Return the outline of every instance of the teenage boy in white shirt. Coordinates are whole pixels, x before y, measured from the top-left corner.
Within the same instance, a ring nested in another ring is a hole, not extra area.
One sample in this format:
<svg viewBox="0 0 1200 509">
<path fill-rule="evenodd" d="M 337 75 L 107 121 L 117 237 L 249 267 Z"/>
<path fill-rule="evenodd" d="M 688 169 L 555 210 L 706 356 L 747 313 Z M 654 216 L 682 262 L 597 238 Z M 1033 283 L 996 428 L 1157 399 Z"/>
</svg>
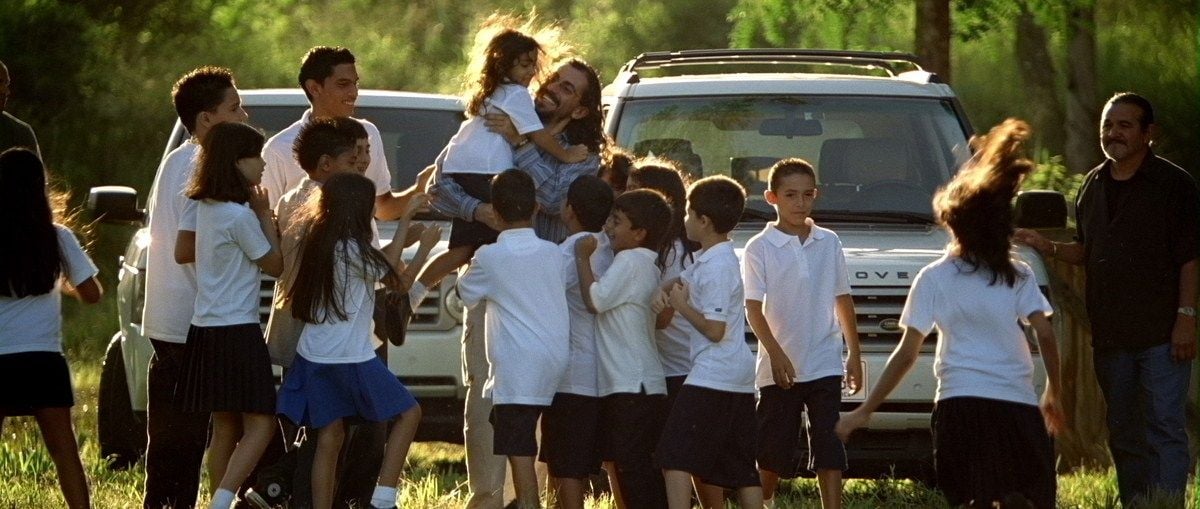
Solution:
<svg viewBox="0 0 1200 509">
<path fill-rule="evenodd" d="M 620 502 L 626 509 L 659 508 L 667 506 L 661 472 L 653 463 L 652 456 L 661 432 L 662 407 L 665 403 L 666 385 L 654 338 L 655 315 L 649 307 L 657 289 L 661 268 L 656 265 L 657 252 L 663 249 L 672 210 L 661 193 L 645 189 L 625 192 L 615 200 L 605 230 L 616 256 L 608 270 L 597 282 L 589 259 L 598 246 L 595 237 L 586 236 L 576 241 L 576 268 L 584 302 L 597 314 L 597 350 L 599 358 L 599 393 L 602 398 L 601 427 L 604 431 L 602 457 L 614 464 Z"/>
<path fill-rule="evenodd" d="M 745 192 L 739 184 L 725 176 L 712 176 L 697 181 L 689 189 L 684 227 L 687 238 L 701 244 L 693 263 L 683 270 L 678 281 L 670 288 L 668 302 L 673 309 L 686 320 L 685 330 L 689 341 L 692 367 L 669 414 L 658 449 L 657 458 L 663 468 L 670 509 L 691 508 L 693 478 L 705 484 L 737 490 L 740 507 L 762 507 L 762 492 L 755 462 L 756 422 L 755 417 L 754 356 L 744 339 L 744 298 L 738 260 L 728 234 L 739 222 L 745 203 Z"/>
<path fill-rule="evenodd" d="M 801 423 L 807 423 L 810 453 L 807 468 L 816 472 L 824 509 L 841 508 L 843 471 L 847 468 L 844 446 L 833 431 L 839 417 L 844 374 L 848 388 L 857 392 L 861 373 L 859 342 L 845 259 L 840 241 L 834 232 L 816 225 L 809 217 L 818 194 L 814 169 L 804 159 L 779 160 L 771 169 L 765 200 L 775 207 L 778 219 L 747 243 L 742 260 L 747 319 L 759 341 L 755 380 L 760 392 L 758 407 L 758 464 L 766 506 L 771 508 L 779 477 L 796 478 L 799 467 L 793 459 Z M 848 354 L 843 368 L 843 341 Z"/>
<path fill-rule="evenodd" d="M 493 204 L 501 230 L 496 242 L 479 248 L 458 285 L 458 293 L 469 308 L 485 302 L 485 341 L 490 369 L 483 395 L 493 400 L 492 422 L 494 429 L 493 453 L 509 457 L 519 508 L 540 508 L 535 462 L 537 451 L 536 428 L 539 417 L 550 406 L 567 367 L 570 330 L 563 265 L 557 244 L 537 238 L 532 227 L 533 216 L 537 207 L 533 179 L 520 170 L 506 170 L 493 179 L 491 189 Z"/>
<path fill-rule="evenodd" d="M 542 417 L 542 446 L 539 457 L 547 466 L 558 507 L 565 509 L 583 509 L 588 476 L 601 472 L 599 416 L 601 404 L 598 385 L 598 362 L 596 348 L 596 317 L 584 303 L 574 264 L 575 242 L 582 237 L 598 237 L 611 210 L 614 195 L 609 185 L 598 177 L 588 175 L 577 178 L 568 189 L 566 205 L 561 216 L 571 234 L 560 246 L 561 259 L 567 269 L 565 275 L 567 303 L 570 315 L 570 351 L 566 372 L 550 406 Z M 611 249 L 596 249 L 591 257 L 592 270 L 603 275 L 613 260 Z"/>
<path fill-rule="evenodd" d="M 248 119 L 229 69 L 202 66 L 181 77 L 174 85 L 172 97 L 178 117 L 191 136 L 163 159 L 150 200 L 150 237 L 146 273 L 146 304 L 143 317 L 144 333 L 154 347 L 148 373 L 146 477 L 144 503 L 146 507 L 194 507 L 199 485 L 201 464 L 207 439 L 208 419 L 206 414 L 182 412 L 175 397 L 175 387 L 183 372 L 182 359 L 197 290 L 194 264 L 177 264 L 174 258 L 176 239 L 190 201 L 183 192 L 195 169 L 199 148 L 198 142 L 212 126 L 222 122 L 242 122 Z"/>
</svg>

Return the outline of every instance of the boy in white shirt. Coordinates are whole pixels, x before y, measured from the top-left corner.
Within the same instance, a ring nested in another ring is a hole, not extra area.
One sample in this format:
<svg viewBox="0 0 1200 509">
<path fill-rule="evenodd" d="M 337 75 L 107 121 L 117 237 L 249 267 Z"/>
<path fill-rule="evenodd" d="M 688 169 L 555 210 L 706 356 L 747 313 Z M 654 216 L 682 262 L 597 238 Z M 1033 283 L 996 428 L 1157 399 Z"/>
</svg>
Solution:
<svg viewBox="0 0 1200 509">
<path fill-rule="evenodd" d="M 670 412 L 658 449 L 657 458 L 664 471 L 669 507 L 679 509 L 691 508 L 693 477 L 703 483 L 737 490 L 740 507 L 762 507 L 762 492 L 755 462 L 756 423 L 755 418 L 754 356 L 744 339 L 743 291 L 738 262 L 729 234 L 739 221 L 745 205 L 745 192 L 739 184 L 725 176 L 712 176 L 697 181 L 690 187 L 684 224 L 687 238 L 701 244 L 693 263 L 683 270 L 678 281 L 670 288 L 668 303 L 685 321 L 683 327 L 689 339 L 691 368 Z"/>
<path fill-rule="evenodd" d="M 672 210 L 661 193 L 646 189 L 625 192 L 615 200 L 605 230 L 615 255 L 609 270 L 596 282 L 590 259 L 598 244 L 595 237 L 586 236 L 576 241 L 576 268 L 584 302 L 597 314 L 597 350 L 599 358 L 599 394 L 602 398 L 601 426 L 604 431 L 602 458 L 614 464 L 618 488 L 614 489 L 627 509 L 666 507 L 665 490 L 660 472 L 651 459 L 661 431 L 662 407 L 665 402 L 666 385 L 654 338 L 655 315 L 649 307 L 657 288 L 661 267 L 657 266 L 658 251 L 663 250 Z"/>
<path fill-rule="evenodd" d="M 570 330 L 563 262 L 557 245 L 538 238 L 531 227 L 536 207 L 535 188 L 531 177 L 518 170 L 507 170 L 494 177 L 491 188 L 494 207 L 502 230 L 496 242 L 479 248 L 466 272 L 458 283 L 458 293 L 469 308 L 485 302 L 485 341 L 490 371 L 483 395 L 493 400 L 494 454 L 508 456 L 516 490 L 518 507 L 539 508 L 539 495 L 534 463 L 537 452 L 536 429 L 538 418 L 552 402 L 567 366 Z"/>
<path fill-rule="evenodd" d="M 599 418 L 601 403 L 598 386 L 598 362 L 596 348 L 596 317 L 584 303 L 574 265 L 575 242 L 584 237 L 599 237 L 612 206 L 613 194 L 609 185 L 598 177 L 586 175 L 578 178 L 570 185 L 562 217 L 571 234 L 560 246 L 561 257 L 566 269 L 566 293 L 570 319 L 570 353 L 566 372 L 552 403 L 542 416 L 542 446 L 539 459 L 547 465 L 558 506 L 565 509 L 583 509 L 587 477 L 600 472 L 600 425 Z M 596 250 L 591 256 L 592 270 L 603 275 L 612 261 L 612 251 L 606 248 Z"/>
<path fill-rule="evenodd" d="M 816 225 L 809 216 L 817 195 L 815 170 L 805 160 L 792 158 L 780 161 L 771 168 L 766 201 L 774 206 L 778 218 L 747 243 L 742 260 L 747 319 L 759 342 L 755 381 L 760 391 L 758 407 L 758 463 L 766 505 L 771 508 L 779 477 L 795 478 L 799 467 L 793 459 L 802 422 L 807 423 L 810 455 L 807 468 L 816 472 L 824 509 L 841 508 L 841 475 L 847 466 L 844 446 L 833 431 L 839 416 L 844 374 L 846 386 L 857 392 L 861 369 L 856 319 L 842 246 L 835 232 Z M 843 339 L 848 353 L 843 369 Z"/>
</svg>

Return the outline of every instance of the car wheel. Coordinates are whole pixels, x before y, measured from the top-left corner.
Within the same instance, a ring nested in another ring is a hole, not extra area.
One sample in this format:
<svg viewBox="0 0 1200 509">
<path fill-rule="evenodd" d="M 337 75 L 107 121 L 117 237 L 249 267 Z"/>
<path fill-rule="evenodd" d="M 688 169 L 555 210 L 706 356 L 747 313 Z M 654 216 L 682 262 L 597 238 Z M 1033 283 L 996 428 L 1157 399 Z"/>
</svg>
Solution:
<svg viewBox="0 0 1200 509">
<path fill-rule="evenodd" d="M 107 349 L 100 378 L 97 411 L 98 440 L 101 458 L 108 461 L 109 468 L 113 470 L 124 470 L 133 465 L 144 454 L 146 447 L 146 424 L 144 418 L 133 411 L 126 380 L 126 375 L 121 342 L 119 334 L 114 336 Z"/>
</svg>

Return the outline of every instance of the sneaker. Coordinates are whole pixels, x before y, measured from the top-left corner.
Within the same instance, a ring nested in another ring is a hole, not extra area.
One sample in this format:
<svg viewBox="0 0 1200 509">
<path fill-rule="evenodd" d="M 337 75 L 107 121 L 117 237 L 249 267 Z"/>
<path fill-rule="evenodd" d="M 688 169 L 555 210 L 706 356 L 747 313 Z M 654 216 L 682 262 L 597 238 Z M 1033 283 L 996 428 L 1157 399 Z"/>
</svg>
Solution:
<svg viewBox="0 0 1200 509">
<path fill-rule="evenodd" d="M 247 490 L 243 495 L 243 499 L 250 506 L 257 509 L 272 509 L 280 507 L 284 507 L 286 500 L 281 485 L 275 483 L 271 483 L 264 486 L 258 486 Z M 261 492 L 255 490 L 261 488 Z"/>
</svg>

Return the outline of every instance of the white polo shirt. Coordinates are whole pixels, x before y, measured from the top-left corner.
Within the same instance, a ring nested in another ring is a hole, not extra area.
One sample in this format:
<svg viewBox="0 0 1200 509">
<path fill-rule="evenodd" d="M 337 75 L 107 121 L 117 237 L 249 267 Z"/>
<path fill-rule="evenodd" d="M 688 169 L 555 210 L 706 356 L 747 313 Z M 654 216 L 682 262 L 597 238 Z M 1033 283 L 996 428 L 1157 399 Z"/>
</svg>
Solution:
<svg viewBox="0 0 1200 509">
<path fill-rule="evenodd" d="M 196 269 L 198 288 L 191 324 L 205 327 L 259 323 L 260 270 L 255 261 L 266 255 L 272 249 L 255 213 L 245 204 L 207 200 L 201 200 L 196 205 Z"/>
<path fill-rule="evenodd" d="M 19 298 L 0 296 L 0 355 L 24 352 L 62 352 L 61 281 L 55 281 L 53 287 L 46 293 Z M 55 224 L 58 244 L 65 266 L 62 276 L 76 286 L 95 276 L 99 271 L 83 249 L 72 231 L 63 225 Z M 7 387 L 8 391 L 23 390 L 19 387 Z"/>
<path fill-rule="evenodd" d="M 739 269 L 739 261 L 729 240 L 710 247 L 697 255 L 693 264 L 683 270 L 680 277 L 689 287 L 689 303 L 703 314 L 705 319 L 725 322 L 725 335 L 719 342 L 713 342 L 688 322 L 687 331 L 689 336 L 692 367 L 684 384 L 728 392 L 755 393 L 755 358 L 745 341 L 744 294 Z"/>
<path fill-rule="evenodd" d="M 583 231 L 573 234 L 559 245 L 563 263 L 570 328 L 570 338 L 569 359 L 565 374 L 557 392 L 594 397 L 598 397 L 598 373 L 596 316 L 589 311 L 583 300 L 575 267 L 575 243 L 581 238 L 588 236 L 607 239 L 607 235 Z M 590 257 L 593 273 L 598 277 L 602 276 L 612 262 L 612 250 L 598 247 Z"/>
<path fill-rule="evenodd" d="M 570 328 L 562 259 L 558 245 L 538 238 L 531 227 L 501 231 L 495 243 L 480 247 L 457 285 L 458 293 L 468 308 L 485 301 L 485 341 L 490 375 L 484 387 L 484 397 L 490 397 L 495 404 L 550 405 L 566 370 L 569 354 Z"/>
<path fill-rule="evenodd" d="M 494 175 L 511 168 L 515 168 L 513 148 L 502 136 L 487 129 L 483 115 L 475 115 L 465 120 L 447 145 L 445 159 L 442 166 L 442 172 L 447 174 L 460 173 L 470 173 Z M 518 133 L 524 135 L 544 128 L 535 110 L 531 93 L 528 88 L 514 83 L 500 85 L 493 94 L 485 100 L 484 113 L 503 113 L 508 115 Z"/>
<path fill-rule="evenodd" d="M 268 140 L 261 153 L 265 163 L 262 185 L 267 190 L 270 203 L 276 203 L 282 195 L 296 186 L 307 174 L 300 166 L 293 153 L 293 145 L 301 129 L 312 118 L 312 109 L 307 109 L 300 119 Z M 391 175 L 388 167 L 381 133 L 373 123 L 363 119 L 354 119 L 361 123 L 368 133 L 371 160 L 365 174 L 375 185 L 377 196 L 391 191 Z"/>
<path fill-rule="evenodd" d="M 149 224 L 150 238 L 147 254 L 145 280 L 145 303 L 142 319 L 145 337 L 175 343 L 185 343 L 193 314 L 197 285 L 194 264 L 177 264 L 174 255 L 177 235 L 190 201 L 183 193 L 195 169 L 200 147 L 189 138 L 164 158 L 158 170 L 158 179 L 151 193 L 148 208 L 151 212 Z M 194 231 L 194 226 L 186 229 Z"/>
<path fill-rule="evenodd" d="M 681 314 L 675 313 L 666 328 L 655 330 L 655 338 L 665 377 L 686 376 L 692 368 L 692 356 L 690 338 L 690 325 Z M 690 266 L 694 260 L 694 256 L 686 256 L 683 244 L 680 240 L 676 240 L 672 251 L 661 274 L 659 285 L 665 291 L 669 289 L 663 286 L 679 277 L 685 267 Z M 682 265 L 679 258 L 683 258 Z"/>
<path fill-rule="evenodd" d="M 330 312 L 323 323 L 304 323 L 296 352 L 308 361 L 327 364 L 354 364 L 368 361 L 376 357 L 375 348 L 372 344 L 372 322 L 375 299 L 374 285 L 383 277 L 383 273 L 369 272 L 362 262 L 362 255 L 353 244 L 346 244 L 344 240 L 335 249 L 334 284 L 345 285 L 338 289 L 342 296 L 342 309 L 347 315 L 346 320 L 340 320 Z"/>
<path fill-rule="evenodd" d="M 1053 310 L 1039 289 L 1033 271 L 1024 262 L 1014 261 L 1019 276 L 1012 288 L 1001 281 L 991 284 L 991 273 L 984 269 L 974 270 L 958 257 L 947 255 L 920 270 L 914 280 L 900 320 L 902 326 L 914 328 L 927 336 L 936 325 L 939 332 L 933 369 L 938 382 L 936 401 L 954 397 L 969 396 L 1038 405 L 1038 397 L 1034 389 L 1032 356 L 1020 324 L 1034 313 L 1050 314 Z"/>
<path fill-rule="evenodd" d="M 844 343 L 835 312 L 836 297 L 850 293 L 849 279 L 841 242 L 834 232 L 816 225 L 810 221 L 810 236 L 802 242 L 797 236 L 784 233 L 771 224 L 748 241 L 742 259 L 745 299 L 763 302 L 763 313 L 769 327 L 796 370 L 796 381 L 805 382 L 825 377 L 843 375 L 842 351 Z M 756 369 L 756 384 L 758 388 L 774 385 L 767 349 L 759 348 Z"/>
<path fill-rule="evenodd" d="M 599 395 L 604 396 L 616 393 L 638 393 L 644 390 L 648 394 L 667 394 L 665 379 L 654 341 L 654 315 L 650 309 L 650 302 L 657 287 L 660 272 L 655 263 L 658 254 L 646 248 L 635 248 L 617 252 L 607 272 L 589 288 L 592 302 L 597 311 L 597 349 L 600 363 L 599 376 Z"/>
</svg>

